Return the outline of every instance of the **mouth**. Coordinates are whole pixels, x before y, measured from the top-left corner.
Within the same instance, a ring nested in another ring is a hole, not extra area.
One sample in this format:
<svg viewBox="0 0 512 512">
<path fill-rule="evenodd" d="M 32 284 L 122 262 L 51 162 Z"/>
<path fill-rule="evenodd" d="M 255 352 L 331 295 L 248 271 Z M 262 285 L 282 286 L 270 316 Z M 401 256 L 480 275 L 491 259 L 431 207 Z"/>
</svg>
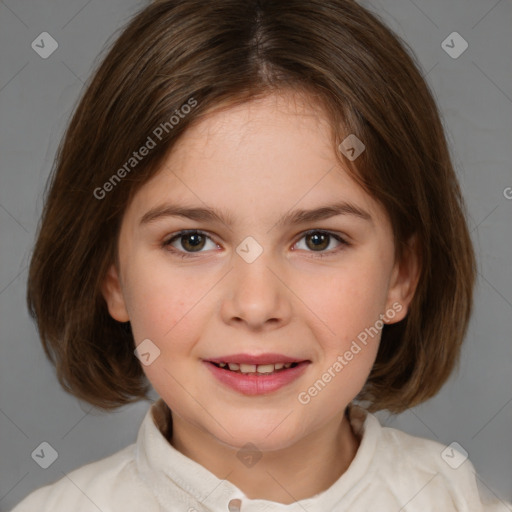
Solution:
<svg viewBox="0 0 512 512">
<path fill-rule="evenodd" d="M 274 392 L 289 385 L 304 374 L 312 361 L 303 359 L 299 357 L 292 357 L 276 353 L 252 354 L 241 353 L 221 356 L 215 358 L 203 359 L 203 362 L 219 383 L 245 395 L 261 395 Z"/>
<path fill-rule="evenodd" d="M 265 375 L 268 376 L 280 373 L 291 368 L 294 368 L 303 363 L 307 363 L 309 361 L 280 363 L 258 364 L 229 363 L 223 362 L 215 363 L 217 362 L 207 361 L 218 368 L 231 372 L 253 376 Z"/>
</svg>

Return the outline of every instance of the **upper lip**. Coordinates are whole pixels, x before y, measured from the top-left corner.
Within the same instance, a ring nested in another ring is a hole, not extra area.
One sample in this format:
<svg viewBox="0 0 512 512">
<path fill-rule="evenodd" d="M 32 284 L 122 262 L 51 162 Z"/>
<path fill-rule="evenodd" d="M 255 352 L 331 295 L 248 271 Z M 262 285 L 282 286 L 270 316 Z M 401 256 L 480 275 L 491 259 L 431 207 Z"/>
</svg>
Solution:
<svg viewBox="0 0 512 512">
<path fill-rule="evenodd" d="M 286 356 L 286 355 L 274 353 L 268 353 L 256 355 L 245 354 L 234 354 L 213 358 L 207 359 L 208 362 L 217 363 L 228 363 L 251 364 L 258 365 L 282 363 L 290 363 L 308 361 L 300 358 Z"/>
</svg>

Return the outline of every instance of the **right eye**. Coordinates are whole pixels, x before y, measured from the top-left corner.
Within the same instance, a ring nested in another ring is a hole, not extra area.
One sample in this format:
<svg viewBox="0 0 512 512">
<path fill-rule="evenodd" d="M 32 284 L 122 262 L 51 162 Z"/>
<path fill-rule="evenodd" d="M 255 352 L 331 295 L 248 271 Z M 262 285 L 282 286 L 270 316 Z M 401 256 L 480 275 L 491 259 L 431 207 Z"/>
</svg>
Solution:
<svg viewBox="0 0 512 512">
<path fill-rule="evenodd" d="M 184 230 L 172 235 L 170 238 L 163 242 L 162 246 L 170 252 L 175 254 L 180 257 L 184 258 L 189 257 L 195 257 L 193 253 L 199 253 L 204 248 L 205 244 L 208 240 L 217 247 L 219 246 L 214 243 L 210 236 L 199 230 Z M 181 249 L 175 245 L 181 245 Z"/>
</svg>

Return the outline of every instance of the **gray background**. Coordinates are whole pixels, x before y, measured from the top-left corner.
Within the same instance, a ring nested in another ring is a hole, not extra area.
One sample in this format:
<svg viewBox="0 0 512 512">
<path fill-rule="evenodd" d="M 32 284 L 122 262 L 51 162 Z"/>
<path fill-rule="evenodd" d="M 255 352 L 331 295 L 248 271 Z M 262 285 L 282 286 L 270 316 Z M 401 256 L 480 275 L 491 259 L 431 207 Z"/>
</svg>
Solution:
<svg viewBox="0 0 512 512">
<path fill-rule="evenodd" d="M 92 409 L 61 390 L 41 348 L 36 331 L 28 315 L 25 303 L 27 267 L 42 206 L 42 193 L 57 146 L 82 87 L 107 40 L 146 2 L 131 0 L 0 0 L 0 180 L 0 319 L 0 511 L 8 510 L 35 488 L 51 482 L 83 464 L 102 458 L 133 442 L 148 404 L 142 402 L 107 415 Z M 458 370 L 435 399 L 395 417 L 383 412 L 377 414 L 383 423 L 448 445 L 455 440 L 466 449 L 478 472 L 483 486 L 503 499 L 512 500 L 512 350 L 510 323 L 512 306 L 511 237 L 512 189 L 512 140 L 512 37 L 512 3 L 508 0 L 383 0 L 362 3 L 379 14 L 415 51 L 440 106 L 470 217 L 470 226 L 479 261 L 476 305 Z M 48 442 L 58 451 L 58 459 L 47 469 L 39 468 L 30 455 L 43 440 Z M 30 46 L 39 34 L 47 31 L 57 40 L 59 47 L 48 59 L 42 59 Z M 453 60 L 440 45 L 455 30 L 470 44 L 461 56 Z"/>
</svg>

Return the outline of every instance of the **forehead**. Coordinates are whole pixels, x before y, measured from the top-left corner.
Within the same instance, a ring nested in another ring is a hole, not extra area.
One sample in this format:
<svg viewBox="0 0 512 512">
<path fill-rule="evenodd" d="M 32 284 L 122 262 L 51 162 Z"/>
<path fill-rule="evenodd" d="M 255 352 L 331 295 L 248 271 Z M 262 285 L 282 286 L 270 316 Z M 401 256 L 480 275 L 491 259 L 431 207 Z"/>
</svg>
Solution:
<svg viewBox="0 0 512 512">
<path fill-rule="evenodd" d="M 314 150 L 317 155 L 321 150 L 325 158 L 329 158 L 332 151 L 330 140 L 331 128 L 329 121 L 321 105 L 302 93 L 282 91 L 234 105 L 224 104 L 210 108 L 196 120 L 179 139 L 172 152 L 172 159 L 176 161 L 186 156 L 190 158 L 190 149 L 205 156 L 222 160 L 223 155 L 231 159 L 237 154 L 257 154 L 262 160 L 265 155 L 264 150 L 271 150 L 273 155 L 290 153 L 288 157 L 294 157 L 290 150 L 296 151 L 301 141 L 308 140 L 315 145 Z"/>
<path fill-rule="evenodd" d="M 332 128 L 321 107 L 303 96 L 291 93 L 268 96 L 229 107 L 211 109 L 186 130 L 168 155 L 158 173 L 142 187 L 134 199 L 134 205 L 139 213 L 151 203 L 167 200 L 184 201 L 202 206 L 209 204 L 231 207 L 238 216 L 275 213 L 295 207 L 309 208 L 342 200 L 358 203 L 360 207 L 377 213 L 377 205 L 351 177 L 336 156 L 332 136 Z"/>
</svg>

